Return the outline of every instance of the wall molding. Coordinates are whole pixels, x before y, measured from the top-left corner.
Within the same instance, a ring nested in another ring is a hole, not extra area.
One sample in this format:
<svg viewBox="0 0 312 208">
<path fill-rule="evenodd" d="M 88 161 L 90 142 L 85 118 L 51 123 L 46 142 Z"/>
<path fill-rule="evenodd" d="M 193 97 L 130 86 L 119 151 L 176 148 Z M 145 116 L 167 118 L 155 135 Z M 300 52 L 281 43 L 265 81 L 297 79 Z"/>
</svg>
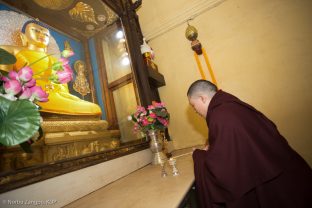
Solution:
<svg viewBox="0 0 312 208">
<path fill-rule="evenodd" d="M 157 27 L 155 24 L 151 24 L 150 28 L 147 24 L 147 26 L 145 30 L 143 30 L 144 37 L 148 40 L 151 40 L 156 38 L 184 23 L 195 18 L 201 14 L 219 5 L 225 1 L 227 0 L 196 0 L 188 7 L 179 11 L 174 12 L 174 14 L 162 19 L 160 17 L 157 21 Z"/>
</svg>

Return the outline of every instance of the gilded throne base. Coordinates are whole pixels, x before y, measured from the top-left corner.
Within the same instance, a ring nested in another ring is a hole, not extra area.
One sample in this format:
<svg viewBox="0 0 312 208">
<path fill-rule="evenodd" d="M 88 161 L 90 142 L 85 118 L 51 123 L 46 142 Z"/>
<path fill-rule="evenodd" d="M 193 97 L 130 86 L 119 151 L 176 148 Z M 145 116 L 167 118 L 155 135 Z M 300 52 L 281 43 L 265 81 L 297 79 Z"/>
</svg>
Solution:
<svg viewBox="0 0 312 208">
<path fill-rule="evenodd" d="M 25 153 L 19 146 L 7 147 L 1 147 L 0 162 L 1 167 L 0 171 L 8 171 L 42 164 L 53 163 L 57 161 L 76 157 L 88 154 L 112 149 L 120 146 L 120 134 L 119 130 L 108 130 L 108 125 L 107 121 L 103 120 L 96 116 L 79 116 L 79 120 L 76 116 L 61 115 L 45 113 L 41 113 L 43 118 L 43 122 L 41 126 L 44 133 L 43 137 L 36 141 L 32 146 L 33 153 Z"/>
</svg>

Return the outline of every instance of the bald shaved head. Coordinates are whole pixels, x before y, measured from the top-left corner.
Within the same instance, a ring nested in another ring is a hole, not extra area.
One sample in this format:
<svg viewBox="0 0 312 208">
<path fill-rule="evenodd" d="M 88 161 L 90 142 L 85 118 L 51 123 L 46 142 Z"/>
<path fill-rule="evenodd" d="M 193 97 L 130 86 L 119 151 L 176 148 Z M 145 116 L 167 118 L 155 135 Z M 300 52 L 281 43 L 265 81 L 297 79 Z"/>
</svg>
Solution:
<svg viewBox="0 0 312 208">
<path fill-rule="evenodd" d="M 206 80 L 196 80 L 189 88 L 187 94 L 189 101 L 190 104 L 193 108 L 200 116 L 205 117 L 206 117 L 208 109 L 209 104 L 212 98 L 216 93 L 218 89 L 217 88 L 214 84 Z"/>
<path fill-rule="evenodd" d="M 217 85 L 215 85 L 209 81 L 205 80 L 198 80 L 194 82 L 193 82 L 189 88 L 187 92 L 187 96 L 189 97 L 193 97 L 194 95 L 203 94 L 210 95 L 214 95 L 217 91 L 218 90 L 216 86 Z"/>
</svg>

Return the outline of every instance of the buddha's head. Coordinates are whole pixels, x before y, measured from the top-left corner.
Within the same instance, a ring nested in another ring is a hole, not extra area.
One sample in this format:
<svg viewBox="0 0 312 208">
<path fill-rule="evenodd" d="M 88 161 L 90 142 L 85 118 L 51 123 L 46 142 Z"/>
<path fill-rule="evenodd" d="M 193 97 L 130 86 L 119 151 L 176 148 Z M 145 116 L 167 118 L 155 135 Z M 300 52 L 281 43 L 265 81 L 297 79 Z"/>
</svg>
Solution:
<svg viewBox="0 0 312 208">
<path fill-rule="evenodd" d="M 30 20 L 26 22 L 25 23 L 21 31 L 22 32 L 21 36 L 22 40 L 24 46 L 30 47 L 34 47 L 31 49 L 37 49 L 35 48 L 42 49 L 46 49 L 49 43 L 50 37 L 50 33 L 47 26 L 41 22 L 34 20 Z"/>
</svg>

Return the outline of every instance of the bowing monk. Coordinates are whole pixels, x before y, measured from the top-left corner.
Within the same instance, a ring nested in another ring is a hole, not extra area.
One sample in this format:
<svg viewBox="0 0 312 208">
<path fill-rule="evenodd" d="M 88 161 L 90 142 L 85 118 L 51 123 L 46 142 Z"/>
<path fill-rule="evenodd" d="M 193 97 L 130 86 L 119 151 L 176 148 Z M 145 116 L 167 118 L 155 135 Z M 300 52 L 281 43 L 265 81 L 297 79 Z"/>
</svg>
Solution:
<svg viewBox="0 0 312 208">
<path fill-rule="evenodd" d="M 210 82 L 205 80 L 198 80 L 191 85 L 187 93 L 189 101 L 197 113 L 206 119 L 209 130 L 209 145 L 203 150 L 196 149 L 193 153 L 195 180 L 199 203 L 201 208 L 213 208 L 217 207 L 236 208 L 312 208 L 312 170 L 302 157 L 290 147 L 286 140 L 279 132 L 275 124 L 264 115 L 253 107 L 232 95 L 221 90 L 217 90 L 216 86 Z"/>
</svg>

